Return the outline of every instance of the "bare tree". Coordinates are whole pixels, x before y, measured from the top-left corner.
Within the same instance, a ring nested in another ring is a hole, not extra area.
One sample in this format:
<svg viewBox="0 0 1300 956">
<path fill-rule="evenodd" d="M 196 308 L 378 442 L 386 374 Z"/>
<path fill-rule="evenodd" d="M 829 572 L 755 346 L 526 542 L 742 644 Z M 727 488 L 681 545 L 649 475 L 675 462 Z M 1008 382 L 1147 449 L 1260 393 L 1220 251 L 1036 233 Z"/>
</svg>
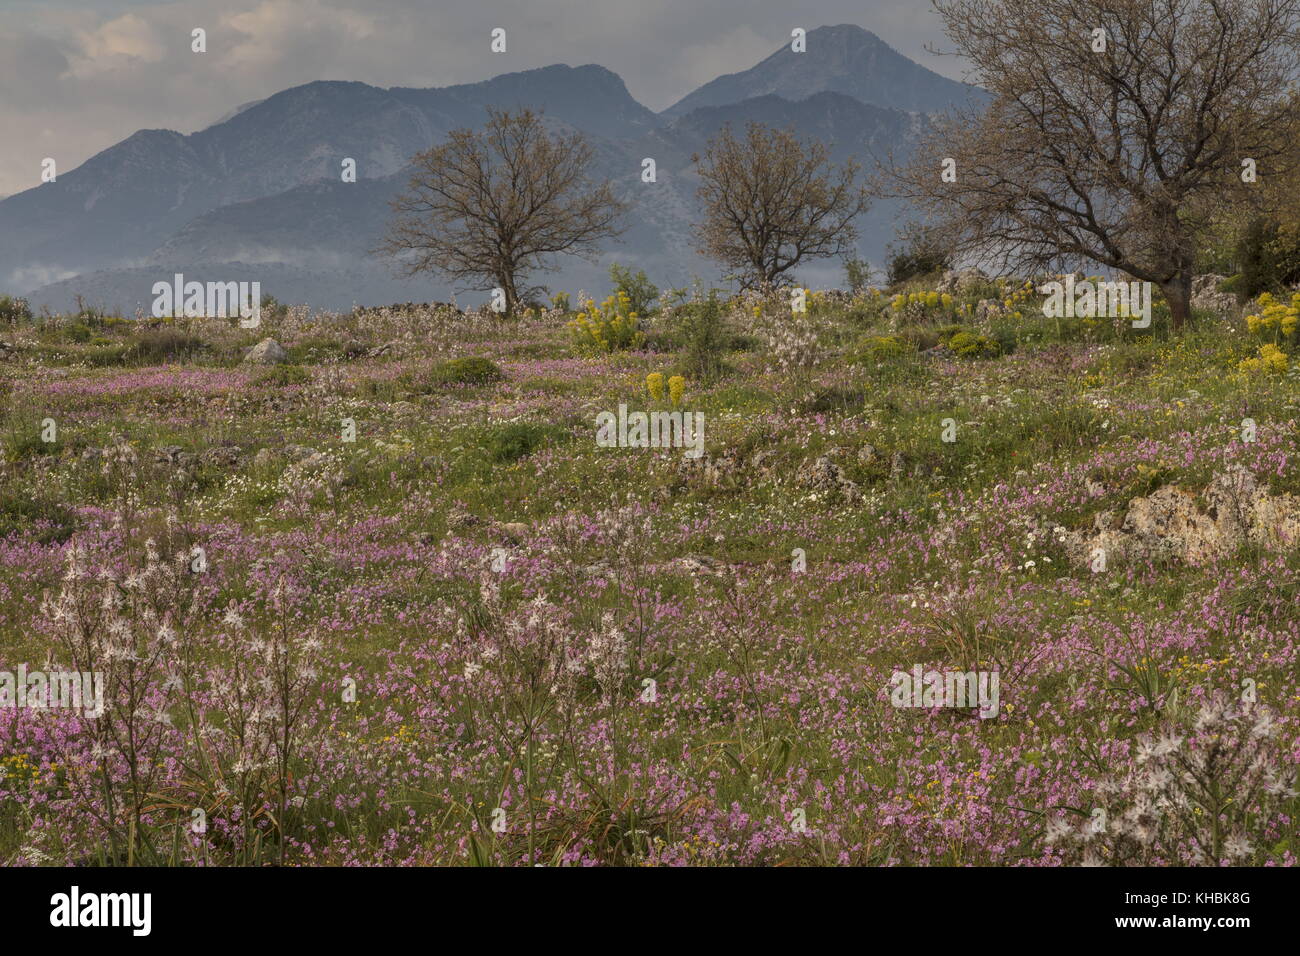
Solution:
<svg viewBox="0 0 1300 956">
<path fill-rule="evenodd" d="M 697 227 L 700 253 L 735 270 L 745 288 L 763 283 L 776 284 L 791 270 L 807 259 L 835 257 L 854 250 L 857 237 L 854 219 L 869 207 L 865 190 L 856 184 L 858 165 L 850 160 L 839 168 L 828 162 L 828 148 L 822 143 L 801 144 L 792 131 L 772 129 L 758 123 L 750 123 L 744 141 L 737 140 L 727 126 L 710 142 L 702 162 L 696 157 L 702 182 L 698 194 L 704 205 L 704 217 Z"/>
<path fill-rule="evenodd" d="M 530 272 L 549 266 L 552 256 L 563 252 L 593 257 L 601 240 L 617 235 L 626 206 L 614 197 L 610 182 L 594 183 L 589 176 L 592 152 L 581 132 L 549 135 L 539 115 L 526 109 L 514 114 L 491 108 L 484 130 L 453 130 L 445 143 L 417 155 L 408 192 L 391 203 L 397 215 L 379 252 L 397 257 L 406 275 L 433 270 L 477 290 L 504 289 L 506 312 L 513 313 L 519 301 L 541 290 L 520 287 Z"/>
<path fill-rule="evenodd" d="M 1005 271 L 1025 271 L 1091 262 L 1160 286 L 1170 306 L 1174 328 L 1180 330 L 1188 316 L 1198 240 L 1223 209 L 1264 200 L 1259 183 L 1292 167 L 1294 103 L 1288 92 L 1296 67 L 1297 0 L 933 0 L 951 43 L 973 66 L 972 79 L 993 95 L 985 112 L 959 112 L 937 119 L 905 168 L 890 169 L 894 192 L 918 203 L 929 231 L 956 254 L 996 264 Z"/>
</svg>

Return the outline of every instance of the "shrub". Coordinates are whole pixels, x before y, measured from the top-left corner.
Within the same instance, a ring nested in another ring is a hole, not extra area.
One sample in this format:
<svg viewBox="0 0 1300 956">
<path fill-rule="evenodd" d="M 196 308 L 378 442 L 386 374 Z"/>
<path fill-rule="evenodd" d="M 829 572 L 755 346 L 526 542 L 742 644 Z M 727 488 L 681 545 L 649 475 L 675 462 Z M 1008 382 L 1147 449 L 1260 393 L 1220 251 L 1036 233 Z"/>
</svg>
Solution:
<svg viewBox="0 0 1300 956">
<path fill-rule="evenodd" d="M 1293 336 L 1300 321 L 1300 293 L 1293 295 L 1288 303 L 1279 302 L 1271 293 L 1265 292 L 1258 297 L 1259 312 L 1245 316 L 1246 325 L 1251 334 L 1266 336 L 1270 334 L 1275 344 L 1282 339 L 1288 339 Z"/>
<path fill-rule="evenodd" d="M 40 544 L 63 543 L 76 531 L 76 516 L 69 508 L 51 499 L 35 498 L 11 492 L 0 492 L 0 540 L 15 534 L 32 534 Z"/>
<path fill-rule="evenodd" d="M 276 322 L 282 321 L 288 316 L 290 308 L 288 305 L 281 303 L 273 296 L 269 294 L 264 294 L 260 303 L 260 317 L 265 320 Z"/>
<path fill-rule="evenodd" d="M 1276 345 L 1269 343 L 1260 347 L 1258 357 L 1245 360 L 1239 363 L 1238 370 L 1250 374 L 1277 374 L 1286 373 L 1288 366 L 1288 358 Z"/>
<path fill-rule="evenodd" d="M 994 358 L 1002 353 L 1001 344 L 995 339 L 982 335 L 965 331 L 961 331 L 951 336 L 947 344 L 948 348 L 961 358 Z"/>
<path fill-rule="evenodd" d="M 954 297 L 949 293 L 940 293 L 936 291 L 914 291 L 909 293 L 899 293 L 890 298 L 889 307 L 896 318 L 906 321 L 932 321 L 936 319 L 950 319 L 960 313 Z"/>
<path fill-rule="evenodd" d="M 938 331 L 925 326 L 915 325 L 909 325 L 899 330 L 896 336 L 903 344 L 918 352 L 927 351 L 941 344 L 941 337 Z"/>
<path fill-rule="evenodd" d="M 160 329 L 142 332 L 137 338 L 129 358 L 145 364 L 183 360 L 206 350 L 207 344 L 200 338 L 172 329 Z"/>
<path fill-rule="evenodd" d="M 655 372 L 647 375 L 646 380 L 647 390 L 652 400 L 659 402 L 663 401 L 665 393 L 664 389 L 665 385 L 665 380 L 662 373 Z"/>
<path fill-rule="evenodd" d="M 680 406 L 685 388 L 685 380 L 683 376 L 676 375 L 669 378 L 667 385 L 671 402 L 674 407 Z"/>
<path fill-rule="evenodd" d="M 631 299 L 626 293 L 609 296 L 599 308 L 589 300 L 585 311 L 580 312 L 568 324 L 578 350 L 591 354 L 606 353 L 631 349 L 640 347 L 646 341 L 638 313 L 631 308 Z"/>
<path fill-rule="evenodd" d="M 341 360 L 349 361 L 365 355 L 367 351 L 366 346 L 358 341 L 327 336 L 311 336 L 303 339 L 291 346 L 285 348 L 291 364 L 317 364 L 324 361 Z"/>
<path fill-rule="evenodd" d="M 1293 232 L 1284 230 L 1274 221 L 1256 219 L 1246 227 L 1237 245 L 1236 252 L 1238 275 L 1233 277 L 1231 291 L 1246 298 L 1252 298 L 1263 292 L 1276 290 L 1300 282 L 1300 237 Z"/>
<path fill-rule="evenodd" d="M 493 432 L 487 442 L 488 451 L 492 460 L 503 463 L 514 462 L 530 455 L 556 435 L 557 431 L 554 426 L 546 426 L 532 423 L 514 422 L 502 426 Z"/>
<path fill-rule="evenodd" d="M 90 343 L 93 347 L 75 356 L 77 361 L 93 367 L 104 367 L 123 366 L 129 364 L 135 356 L 134 346 L 124 343 L 112 343 L 105 345 L 98 345 L 94 339 Z"/>
<path fill-rule="evenodd" d="M 7 295 L 0 295 L 0 321 L 11 326 L 19 323 L 32 321 L 33 316 L 28 302 L 24 299 L 11 297 Z"/>
<path fill-rule="evenodd" d="M 870 283 L 872 271 L 869 262 L 855 256 L 845 258 L 844 262 L 846 283 L 849 291 L 855 296 L 864 293 Z"/>
<path fill-rule="evenodd" d="M 911 241 L 899 251 L 891 251 L 887 266 L 888 284 L 893 285 L 914 279 L 942 272 L 950 268 L 951 258 L 947 252 L 931 247 L 924 238 L 918 238 Z"/>
<path fill-rule="evenodd" d="M 682 346 L 681 357 L 681 366 L 684 373 L 698 380 L 706 381 L 722 373 L 725 368 L 723 357 L 730 338 L 721 303 L 716 294 L 711 292 L 707 299 L 684 306 L 678 310 L 676 335 Z"/>
<path fill-rule="evenodd" d="M 495 363 L 485 357 L 471 356 L 448 360 L 435 365 L 424 380 L 432 387 L 452 385 L 483 385 L 496 383 L 505 380 L 505 375 Z"/>
<path fill-rule="evenodd" d="M 877 364 L 890 361 L 908 354 L 912 350 L 897 336 L 872 336 L 865 341 L 855 357 L 854 361 L 860 364 L 865 363 L 873 363 Z"/>
<path fill-rule="evenodd" d="M 626 268 L 615 263 L 610 265 L 609 274 L 616 295 L 626 295 L 632 311 L 639 315 L 646 315 L 651 312 L 659 296 L 659 290 L 647 277 L 643 270 L 638 270 L 635 274 Z"/>
</svg>

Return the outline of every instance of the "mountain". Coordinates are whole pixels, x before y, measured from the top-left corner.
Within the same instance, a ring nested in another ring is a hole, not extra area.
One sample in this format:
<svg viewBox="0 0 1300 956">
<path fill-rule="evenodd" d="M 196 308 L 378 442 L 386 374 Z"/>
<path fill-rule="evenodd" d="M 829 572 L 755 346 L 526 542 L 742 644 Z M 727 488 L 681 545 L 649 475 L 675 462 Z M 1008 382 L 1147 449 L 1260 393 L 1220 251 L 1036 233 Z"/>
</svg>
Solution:
<svg viewBox="0 0 1300 956">
<path fill-rule="evenodd" d="M 871 105 L 912 112 L 929 113 L 981 103 L 988 96 L 981 89 L 937 75 L 894 50 L 872 32 L 848 24 L 815 28 L 806 35 L 806 52 L 795 53 L 789 43 L 747 71 L 717 77 L 660 114 L 670 118 L 679 117 L 697 108 L 724 105 L 772 93 L 796 102 L 819 92 L 839 92 Z"/>
<path fill-rule="evenodd" d="M 599 66 L 552 66 L 465 86 L 429 90 L 381 89 L 357 82 L 316 82 L 289 89 L 237 111 L 230 119 L 188 136 L 168 130 L 144 130 L 43 185 L 0 202 L 0 287 L 21 285 L 14 274 L 74 273 L 123 263 L 142 264 L 166 237 L 193 220 L 227 204 L 273 196 L 306 183 L 339 180 L 343 158 L 356 159 L 359 178 L 385 177 L 406 166 L 411 156 L 443 138 L 453 128 L 482 123 L 485 107 L 545 104 L 549 114 L 559 120 L 585 122 L 605 136 L 637 135 L 657 123 L 654 114 L 634 100 L 619 77 Z"/>
<path fill-rule="evenodd" d="M 0 292 L 27 294 L 35 305 L 65 310 L 80 295 L 93 304 L 130 312 L 149 301 L 152 284 L 179 271 L 200 282 L 261 278 L 265 293 L 328 308 L 454 296 L 440 277 L 397 278 L 388 262 L 372 256 L 391 218 L 389 203 L 409 181 L 411 156 L 443 140 L 451 129 L 481 125 L 487 108 L 542 110 L 549 127 L 583 131 L 592 147 L 594 175 L 608 179 L 632 207 L 625 234 L 593 262 L 563 256 L 550 274 L 530 277 L 555 289 L 601 293 L 612 260 L 645 270 L 659 285 L 683 286 L 696 276 L 715 281 L 719 270 L 692 251 L 698 180 L 691 160 L 722 126 L 761 122 L 829 143 L 836 161 L 853 158 L 867 168 L 890 150 L 904 155 L 930 106 L 967 102 L 979 92 L 926 71 L 858 27 L 832 27 L 810 32 L 807 59 L 790 65 L 779 51 L 749 71 L 710 83 L 658 116 L 634 99 L 619 76 L 600 66 L 554 66 L 438 89 L 379 88 L 356 82 L 313 82 L 242 106 L 220 123 L 188 135 L 166 130 L 142 130 L 46 185 L 0 200 Z M 892 234 L 897 207 L 880 202 L 860 221 L 860 254 L 878 262 Z M 829 262 L 800 273 L 804 281 L 834 281 L 841 266 Z M 641 163 L 648 156 L 657 162 L 657 183 L 641 182 Z M 341 162 L 356 158 L 358 181 L 341 182 Z M 927 110 L 900 110 L 889 100 L 899 99 Z"/>
</svg>

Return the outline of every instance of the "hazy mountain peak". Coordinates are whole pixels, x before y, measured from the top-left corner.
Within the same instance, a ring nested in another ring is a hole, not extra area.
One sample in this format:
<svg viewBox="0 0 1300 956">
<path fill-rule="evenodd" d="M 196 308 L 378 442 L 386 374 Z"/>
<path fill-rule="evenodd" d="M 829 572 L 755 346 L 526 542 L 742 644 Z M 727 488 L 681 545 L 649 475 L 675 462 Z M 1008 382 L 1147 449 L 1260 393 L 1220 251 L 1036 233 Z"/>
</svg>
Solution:
<svg viewBox="0 0 1300 956">
<path fill-rule="evenodd" d="M 816 27 L 807 34 L 807 53 L 795 53 L 788 42 L 749 70 L 717 77 L 660 114 L 673 119 L 699 107 L 723 105 L 773 93 L 796 102 L 820 92 L 838 92 L 874 106 L 924 113 L 945 110 L 983 97 L 979 89 L 944 77 L 901 55 L 875 34 L 854 24 Z"/>
</svg>

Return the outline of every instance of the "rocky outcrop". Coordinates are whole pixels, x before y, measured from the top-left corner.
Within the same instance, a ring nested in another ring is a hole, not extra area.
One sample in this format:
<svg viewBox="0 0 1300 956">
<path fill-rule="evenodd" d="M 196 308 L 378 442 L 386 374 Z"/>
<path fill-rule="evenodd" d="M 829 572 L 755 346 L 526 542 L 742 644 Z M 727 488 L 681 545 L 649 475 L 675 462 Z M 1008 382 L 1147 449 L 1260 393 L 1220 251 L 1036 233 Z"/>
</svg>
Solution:
<svg viewBox="0 0 1300 956">
<path fill-rule="evenodd" d="M 1192 287 L 1191 304 L 1193 308 L 1211 311 L 1221 316 L 1234 315 L 1238 312 L 1239 307 L 1235 294 L 1219 291 L 1219 285 L 1226 279 L 1223 275 L 1207 274 L 1194 277 Z"/>
<path fill-rule="evenodd" d="M 1057 536 L 1065 545 L 1072 562 L 1091 566 L 1099 552 L 1104 552 L 1106 561 L 1141 562 L 1171 557 L 1196 567 L 1230 557 L 1247 543 L 1273 549 L 1289 546 L 1300 540 L 1300 496 L 1285 494 L 1278 497 L 1259 487 L 1251 472 L 1236 466 L 1215 476 L 1201 496 L 1175 485 L 1165 485 L 1148 496 L 1131 499 L 1123 516 L 1110 510 L 1096 515 L 1092 533 L 1057 529 Z"/>
<path fill-rule="evenodd" d="M 805 462 L 796 473 L 795 483 L 806 488 L 841 495 L 852 504 L 863 499 L 858 485 L 848 478 L 844 470 L 827 455 L 823 455 Z"/>
<path fill-rule="evenodd" d="M 937 292 L 959 294 L 968 292 L 972 288 L 990 281 L 987 275 L 977 268 L 969 268 L 958 271 L 952 270 L 946 271 L 935 288 Z"/>
</svg>

